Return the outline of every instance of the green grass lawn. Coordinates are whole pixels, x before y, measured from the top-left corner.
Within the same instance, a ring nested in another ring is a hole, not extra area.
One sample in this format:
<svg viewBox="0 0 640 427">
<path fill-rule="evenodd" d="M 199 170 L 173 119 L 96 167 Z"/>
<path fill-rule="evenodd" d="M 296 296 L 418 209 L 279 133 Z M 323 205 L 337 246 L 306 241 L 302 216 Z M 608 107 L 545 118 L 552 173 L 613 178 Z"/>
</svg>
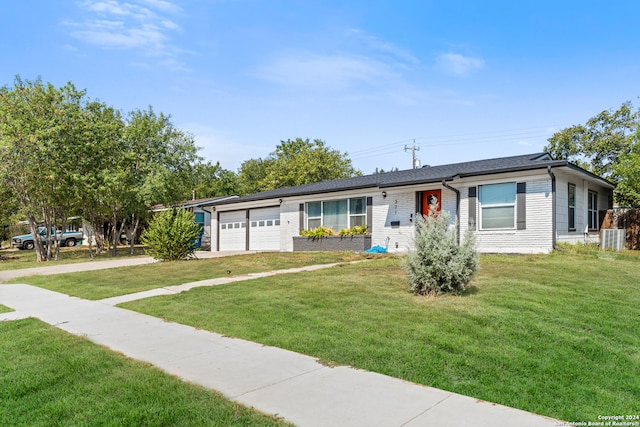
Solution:
<svg viewBox="0 0 640 427">
<path fill-rule="evenodd" d="M 183 426 L 283 426 L 288 424 L 224 399 L 221 395 L 177 379 L 143 363 L 134 361 L 33 319 L 0 323 L 0 425 L 5 426 Z"/>
<path fill-rule="evenodd" d="M 213 278 L 238 275 L 256 272 L 285 269 L 309 265 L 361 260 L 371 257 L 350 252 L 302 252 L 300 253 L 259 253 L 228 257 L 169 262 L 104 270 L 42 276 L 31 276 L 11 280 L 6 283 L 25 283 L 87 299 L 96 300 L 157 288 Z"/>
<path fill-rule="evenodd" d="M 70 248 L 61 248 L 59 260 L 42 263 L 36 262 L 36 254 L 34 250 L 0 249 L 0 255 L 9 258 L 8 260 L 0 260 L 0 271 L 21 269 L 61 264 L 109 260 L 114 258 L 109 251 L 91 259 L 88 251 L 88 247 L 81 246 Z M 116 258 L 131 257 L 129 247 L 118 247 Z M 143 246 L 136 246 L 134 250 L 134 256 L 141 256 L 145 255 Z"/>
<path fill-rule="evenodd" d="M 638 414 L 640 408 L 640 255 L 632 253 L 556 253 L 544 256 L 482 256 L 480 274 L 465 295 L 433 298 L 416 297 L 409 293 L 398 258 L 390 257 L 315 272 L 281 276 L 208 288 L 197 288 L 185 293 L 125 303 L 124 307 L 192 326 L 291 350 L 335 362 L 385 374 L 568 421 L 597 421 L 598 414 Z"/>
<path fill-rule="evenodd" d="M 14 311 L 14 310 L 1 304 L 0 305 L 0 313 L 4 313 Z"/>
</svg>

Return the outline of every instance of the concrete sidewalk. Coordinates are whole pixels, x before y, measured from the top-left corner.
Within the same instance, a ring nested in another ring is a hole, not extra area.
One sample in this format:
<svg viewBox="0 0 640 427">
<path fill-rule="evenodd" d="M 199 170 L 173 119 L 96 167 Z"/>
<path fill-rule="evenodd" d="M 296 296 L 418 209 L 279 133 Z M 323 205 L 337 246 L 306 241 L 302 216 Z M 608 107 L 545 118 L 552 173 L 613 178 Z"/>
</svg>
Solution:
<svg viewBox="0 0 640 427">
<path fill-rule="evenodd" d="M 78 335 L 135 359 L 147 362 L 182 379 L 219 391 L 228 398 L 267 413 L 277 415 L 299 426 L 471 426 L 501 427 L 514 426 L 549 427 L 561 425 L 558 421 L 537 415 L 385 376 L 348 367 L 327 367 L 312 357 L 280 349 L 204 331 L 112 306 L 108 301 L 90 301 L 27 285 L 0 285 L 0 304 L 14 308 L 16 312 L 0 314 L 0 320 L 35 317 L 66 331 Z"/>
</svg>

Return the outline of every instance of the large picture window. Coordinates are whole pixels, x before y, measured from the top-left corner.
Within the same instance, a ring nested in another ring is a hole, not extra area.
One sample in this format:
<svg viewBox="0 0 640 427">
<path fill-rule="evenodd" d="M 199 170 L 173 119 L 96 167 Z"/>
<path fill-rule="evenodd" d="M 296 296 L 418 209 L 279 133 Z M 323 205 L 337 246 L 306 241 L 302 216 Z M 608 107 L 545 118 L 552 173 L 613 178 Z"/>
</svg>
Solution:
<svg viewBox="0 0 640 427">
<path fill-rule="evenodd" d="M 511 229 L 515 228 L 516 183 L 501 183 L 495 184 L 483 185 L 479 187 L 479 197 L 481 221 L 481 229 Z"/>
<path fill-rule="evenodd" d="M 576 227 L 575 221 L 576 213 L 576 188 L 575 184 L 570 183 L 568 186 L 568 225 L 569 231 L 575 231 Z"/>
<path fill-rule="evenodd" d="M 588 228 L 591 230 L 597 230 L 599 226 L 598 219 L 598 200 L 597 193 L 589 191 L 588 196 Z"/>
<path fill-rule="evenodd" d="M 312 229 L 321 226 L 330 227 L 337 231 L 358 225 L 362 225 L 366 224 L 366 197 L 352 198 L 318 202 L 307 202 L 307 229 Z"/>
</svg>

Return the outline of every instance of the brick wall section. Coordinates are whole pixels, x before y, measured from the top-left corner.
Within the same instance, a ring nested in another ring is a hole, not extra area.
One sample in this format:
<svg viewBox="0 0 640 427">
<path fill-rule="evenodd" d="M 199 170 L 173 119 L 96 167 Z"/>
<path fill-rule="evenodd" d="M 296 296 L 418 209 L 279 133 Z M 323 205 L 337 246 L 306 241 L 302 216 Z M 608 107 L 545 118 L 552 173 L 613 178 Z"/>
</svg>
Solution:
<svg viewBox="0 0 640 427">
<path fill-rule="evenodd" d="M 346 236 L 342 237 L 338 236 L 332 236 L 319 239 L 315 239 L 299 236 L 293 236 L 293 251 L 353 251 L 360 252 L 365 250 L 371 248 L 371 235 L 357 235 L 355 236 Z"/>
</svg>

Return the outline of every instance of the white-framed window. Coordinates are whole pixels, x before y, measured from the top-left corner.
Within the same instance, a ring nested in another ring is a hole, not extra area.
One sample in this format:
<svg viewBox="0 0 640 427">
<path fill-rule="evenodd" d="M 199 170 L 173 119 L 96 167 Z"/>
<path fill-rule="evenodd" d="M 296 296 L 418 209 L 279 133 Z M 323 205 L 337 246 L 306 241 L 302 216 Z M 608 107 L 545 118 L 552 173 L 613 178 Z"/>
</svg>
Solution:
<svg viewBox="0 0 640 427">
<path fill-rule="evenodd" d="M 588 228 L 591 230 L 597 230 L 599 226 L 598 215 L 598 194 L 592 191 L 588 191 Z"/>
<path fill-rule="evenodd" d="M 516 195 L 516 182 L 508 182 L 510 183 L 488 184 L 479 186 L 480 221 L 481 229 L 515 229 Z"/>
<path fill-rule="evenodd" d="M 322 225 L 322 202 L 308 202 L 307 205 L 307 229 L 313 229 L 318 227 Z"/>
<path fill-rule="evenodd" d="M 568 225 L 569 231 L 576 231 L 576 225 L 575 221 L 576 215 L 576 185 L 569 183 L 568 186 Z"/>
<path fill-rule="evenodd" d="M 349 199 L 349 227 L 364 225 L 366 224 L 366 198 L 362 197 L 357 198 L 353 198 Z"/>
<path fill-rule="evenodd" d="M 308 202 L 306 206 L 307 212 L 307 229 L 312 229 L 321 226 L 330 227 L 337 231 L 359 225 L 366 225 L 366 197 L 358 197 L 354 198 L 312 202 Z"/>
</svg>

